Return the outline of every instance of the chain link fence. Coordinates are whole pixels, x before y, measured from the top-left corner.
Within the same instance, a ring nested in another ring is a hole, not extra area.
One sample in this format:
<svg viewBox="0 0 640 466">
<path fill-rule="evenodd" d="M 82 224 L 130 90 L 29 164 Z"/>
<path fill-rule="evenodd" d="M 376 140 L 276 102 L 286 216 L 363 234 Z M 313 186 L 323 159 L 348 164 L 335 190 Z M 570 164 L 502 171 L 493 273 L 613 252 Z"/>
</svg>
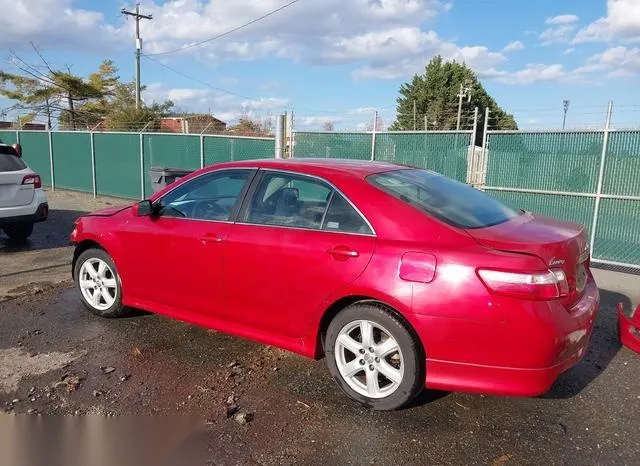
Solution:
<svg viewBox="0 0 640 466">
<path fill-rule="evenodd" d="M 435 171 L 460 181 L 466 182 L 472 131 L 452 132 L 433 132 L 349 132 L 345 133 L 331 132 L 296 132 L 294 137 L 295 143 L 294 157 L 303 158 L 334 158 L 383 161 L 419 167 Z"/>
<path fill-rule="evenodd" d="M 640 131 L 617 131 L 605 129 L 601 131 L 555 132 L 511 132 L 489 131 L 485 150 L 486 170 L 480 187 L 510 205 L 544 215 L 567 220 L 585 225 L 590 235 L 593 261 L 618 268 L 640 269 Z"/>
<path fill-rule="evenodd" d="M 19 143 L 22 147 L 24 159 L 34 171 L 40 175 L 45 186 L 103 195 L 137 199 L 145 198 L 153 193 L 149 171 L 153 167 L 163 167 L 196 170 L 209 165 L 228 161 L 273 158 L 275 153 L 275 142 L 273 138 L 261 138 L 229 136 L 140 133 L 11 131 L 0 131 L 0 141 L 7 144 Z"/>
</svg>

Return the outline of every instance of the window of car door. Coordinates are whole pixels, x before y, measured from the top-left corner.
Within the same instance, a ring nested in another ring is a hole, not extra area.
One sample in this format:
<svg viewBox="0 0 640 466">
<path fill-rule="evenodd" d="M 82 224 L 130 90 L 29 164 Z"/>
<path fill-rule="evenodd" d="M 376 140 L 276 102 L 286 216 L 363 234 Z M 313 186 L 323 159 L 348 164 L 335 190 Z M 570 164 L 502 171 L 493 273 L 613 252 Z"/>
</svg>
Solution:
<svg viewBox="0 0 640 466">
<path fill-rule="evenodd" d="M 253 172 L 249 170 L 240 169 L 238 170 L 226 170 L 209 173 L 193 179 L 175 188 L 160 199 L 156 207 L 158 216 L 208 221 L 233 222 L 250 178 Z"/>
<path fill-rule="evenodd" d="M 267 171 L 263 175 L 255 191 L 245 216 L 246 223 L 250 224 L 263 225 L 366 235 L 374 235 L 373 230 L 369 224 L 344 196 L 328 183 L 314 177 L 285 172 L 277 172 Z"/>
</svg>

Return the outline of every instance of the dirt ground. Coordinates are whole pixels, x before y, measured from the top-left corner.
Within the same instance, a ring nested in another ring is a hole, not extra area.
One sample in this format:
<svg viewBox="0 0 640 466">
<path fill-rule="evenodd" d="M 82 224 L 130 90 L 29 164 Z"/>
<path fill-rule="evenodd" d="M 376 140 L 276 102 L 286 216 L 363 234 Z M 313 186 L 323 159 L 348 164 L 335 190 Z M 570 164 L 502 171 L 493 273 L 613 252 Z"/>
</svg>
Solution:
<svg viewBox="0 0 640 466">
<path fill-rule="evenodd" d="M 68 279 L 73 248 L 69 245 L 69 238 L 75 219 L 81 214 L 108 207 L 132 203 L 132 201 L 102 197 L 95 199 L 87 194 L 56 190 L 46 192 L 50 207 L 50 215 L 46 221 L 35 225 L 34 232 L 27 243 L 12 243 L 0 231 L 0 301 L 49 288 L 52 285 Z"/>
<path fill-rule="evenodd" d="M 17 414 L 99 417 L 171 419 L 173 432 L 178 419 L 195 419 L 200 427 L 193 435 L 194 451 L 201 445 L 209 464 L 488 464 L 560 464 L 575 465 L 636 464 L 640 455 L 640 356 L 620 347 L 616 333 L 615 305 L 622 301 L 627 308 L 640 303 L 640 277 L 597 271 L 603 301 L 589 352 L 580 364 L 563 375 L 546 396 L 535 398 L 508 398 L 426 391 L 410 408 L 388 413 L 372 412 L 349 401 L 331 379 L 323 361 L 311 361 L 280 350 L 142 312 L 120 319 L 101 319 L 86 311 L 69 281 L 70 253 L 65 238 L 76 214 L 114 201 L 93 201 L 82 195 L 55 192 L 51 197 L 55 227 L 38 226 L 32 244 L 17 250 L 0 240 L 0 282 L 5 283 L 7 267 L 12 267 L 14 284 L 32 290 L 0 304 L 0 411 L 0 422 Z M 34 291 L 31 280 L 41 281 L 50 270 L 34 271 L 39 262 L 30 255 L 51 254 L 47 261 L 54 265 L 51 283 Z"/>
</svg>

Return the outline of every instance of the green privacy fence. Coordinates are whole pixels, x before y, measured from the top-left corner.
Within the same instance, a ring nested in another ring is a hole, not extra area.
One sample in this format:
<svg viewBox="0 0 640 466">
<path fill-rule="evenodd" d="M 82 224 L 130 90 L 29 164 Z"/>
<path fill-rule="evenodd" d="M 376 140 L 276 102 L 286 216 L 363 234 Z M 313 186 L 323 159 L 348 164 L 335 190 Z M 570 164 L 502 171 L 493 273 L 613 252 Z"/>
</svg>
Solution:
<svg viewBox="0 0 640 466">
<path fill-rule="evenodd" d="M 625 266 L 640 269 L 640 131 L 614 131 L 605 130 L 584 132 L 488 132 L 483 189 L 515 207 L 542 214 L 583 224 L 589 230 L 593 261 L 618 266 Z"/>
<path fill-rule="evenodd" d="M 149 196 L 152 192 L 149 168 L 154 167 L 166 167 L 193 170 L 220 162 L 266 158 L 273 158 L 275 153 L 275 142 L 273 138 L 256 138 L 232 136 L 136 133 L 47 132 L 40 131 L 0 131 L 0 140 L 8 144 L 21 143 L 24 158 L 32 169 L 40 175 L 44 184 L 52 187 L 104 195 L 137 199 Z"/>
<path fill-rule="evenodd" d="M 309 157 L 318 158 L 337 158 L 384 161 L 430 169 L 463 182 L 467 179 L 468 155 L 472 131 L 452 132 L 434 132 L 388 132 L 348 133 L 326 132 L 296 132 L 294 157 L 303 158 Z"/>
</svg>

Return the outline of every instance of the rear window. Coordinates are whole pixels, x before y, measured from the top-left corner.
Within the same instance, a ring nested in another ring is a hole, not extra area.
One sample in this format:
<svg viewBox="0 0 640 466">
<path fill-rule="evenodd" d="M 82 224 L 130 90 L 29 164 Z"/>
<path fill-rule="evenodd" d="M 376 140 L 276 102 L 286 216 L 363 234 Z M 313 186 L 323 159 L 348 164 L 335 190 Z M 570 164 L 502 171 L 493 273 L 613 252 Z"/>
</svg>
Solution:
<svg viewBox="0 0 640 466">
<path fill-rule="evenodd" d="M 459 228 L 468 229 L 483 228 L 503 223 L 522 214 L 522 212 L 511 208 L 484 193 L 468 185 L 450 179 L 429 171 L 418 169 L 403 169 L 368 176 L 368 181 L 380 189 L 448 224 Z"/>
<path fill-rule="evenodd" d="M 19 171 L 24 169 L 27 167 L 21 158 L 18 157 L 13 147 L 0 145 L 0 172 Z"/>
</svg>

